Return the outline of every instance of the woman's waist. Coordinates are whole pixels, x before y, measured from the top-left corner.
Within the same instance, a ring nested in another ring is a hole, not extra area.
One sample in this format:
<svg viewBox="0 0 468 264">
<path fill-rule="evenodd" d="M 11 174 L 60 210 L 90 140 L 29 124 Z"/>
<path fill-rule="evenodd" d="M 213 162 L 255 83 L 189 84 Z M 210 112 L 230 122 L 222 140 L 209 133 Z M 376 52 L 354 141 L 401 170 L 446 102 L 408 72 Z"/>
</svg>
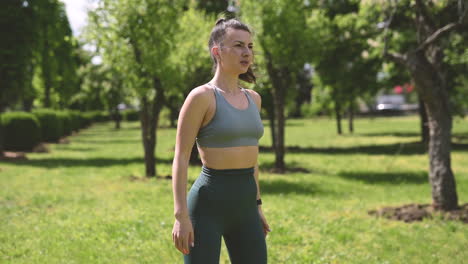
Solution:
<svg viewBox="0 0 468 264">
<path fill-rule="evenodd" d="M 257 162 L 258 156 L 258 146 L 245 146 L 243 147 L 217 148 L 205 148 L 199 149 L 200 156 L 203 163 L 205 167 L 218 170 L 233 169 L 242 169 L 254 167 Z"/>
</svg>

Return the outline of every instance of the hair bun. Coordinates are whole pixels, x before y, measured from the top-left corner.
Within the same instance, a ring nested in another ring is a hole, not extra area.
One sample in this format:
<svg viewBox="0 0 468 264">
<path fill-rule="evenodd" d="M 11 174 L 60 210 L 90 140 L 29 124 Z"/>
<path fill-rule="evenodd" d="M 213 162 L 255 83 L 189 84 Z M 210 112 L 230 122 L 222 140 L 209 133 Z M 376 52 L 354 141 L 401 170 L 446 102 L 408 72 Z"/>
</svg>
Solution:
<svg viewBox="0 0 468 264">
<path fill-rule="evenodd" d="M 227 21 L 225 18 L 221 18 L 217 20 L 215 24 L 216 25 L 218 25 Z"/>
</svg>

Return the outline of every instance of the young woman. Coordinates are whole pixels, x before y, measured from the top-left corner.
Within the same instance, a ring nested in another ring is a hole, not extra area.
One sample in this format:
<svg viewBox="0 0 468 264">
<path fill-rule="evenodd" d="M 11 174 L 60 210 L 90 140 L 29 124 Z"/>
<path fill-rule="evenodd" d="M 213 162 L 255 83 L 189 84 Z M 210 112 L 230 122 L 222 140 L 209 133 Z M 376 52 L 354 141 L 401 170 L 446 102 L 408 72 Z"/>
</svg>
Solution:
<svg viewBox="0 0 468 264">
<path fill-rule="evenodd" d="M 251 69 L 253 58 L 251 31 L 246 25 L 235 19 L 219 19 L 212 31 L 209 42 L 209 49 L 214 63 L 215 75 L 209 83 L 193 89 L 187 97 L 181 109 L 178 124 L 175 153 L 172 170 L 175 220 L 172 234 L 175 247 L 184 254 L 184 263 L 199 264 L 219 264 L 221 241 L 223 236 L 232 264 L 260 264 L 267 263 L 267 250 L 265 238 L 270 229 L 262 212 L 258 176 L 258 141 L 264 130 L 260 117 L 261 97 L 254 91 L 239 87 L 239 79 L 249 82 L 255 82 L 255 77 Z M 187 173 L 191 150 L 195 140 L 203 163 L 201 172 L 187 195 Z"/>
</svg>

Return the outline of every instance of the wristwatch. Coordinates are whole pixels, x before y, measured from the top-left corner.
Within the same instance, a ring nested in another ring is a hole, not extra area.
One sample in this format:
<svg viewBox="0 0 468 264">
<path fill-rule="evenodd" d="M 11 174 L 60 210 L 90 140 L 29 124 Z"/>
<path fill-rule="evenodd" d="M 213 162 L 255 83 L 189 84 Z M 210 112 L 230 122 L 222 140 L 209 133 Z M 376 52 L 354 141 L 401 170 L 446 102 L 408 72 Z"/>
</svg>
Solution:
<svg viewBox="0 0 468 264">
<path fill-rule="evenodd" d="M 262 205 L 262 200 L 260 199 L 257 200 L 257 205 Z"/>
</svg>

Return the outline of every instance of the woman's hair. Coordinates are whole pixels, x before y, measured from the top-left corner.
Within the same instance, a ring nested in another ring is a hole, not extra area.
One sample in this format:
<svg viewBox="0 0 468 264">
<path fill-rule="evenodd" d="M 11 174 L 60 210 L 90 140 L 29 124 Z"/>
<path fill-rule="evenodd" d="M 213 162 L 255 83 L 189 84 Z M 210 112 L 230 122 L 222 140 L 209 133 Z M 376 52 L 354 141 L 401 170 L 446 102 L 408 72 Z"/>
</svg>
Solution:
<svg viewBox="0 0 468 264">
<path fill-rule="evenodd" d="M 217 61 L 215 57 L 211 52 L 212 47 L 216 44 L 221 44 L 222 40 L 223 41 L 228 28 L 239 30 L 243 30 L 251 33 L 249 27 L 245 24 L 234 18 L 230 19 L 221 18 L 217 20 L 215 25 L 211 33 L 208 45 L 210 53 L 213 63 L 213 71 L 215 71 L 217 66 Z M 253 72 L 252 67 L 253 66 L 249 66 L 248 70 L 244 73 L 239 75 L 239 79 L 251 83 L 256 83 L 256 77 Z"/>
</svg>

